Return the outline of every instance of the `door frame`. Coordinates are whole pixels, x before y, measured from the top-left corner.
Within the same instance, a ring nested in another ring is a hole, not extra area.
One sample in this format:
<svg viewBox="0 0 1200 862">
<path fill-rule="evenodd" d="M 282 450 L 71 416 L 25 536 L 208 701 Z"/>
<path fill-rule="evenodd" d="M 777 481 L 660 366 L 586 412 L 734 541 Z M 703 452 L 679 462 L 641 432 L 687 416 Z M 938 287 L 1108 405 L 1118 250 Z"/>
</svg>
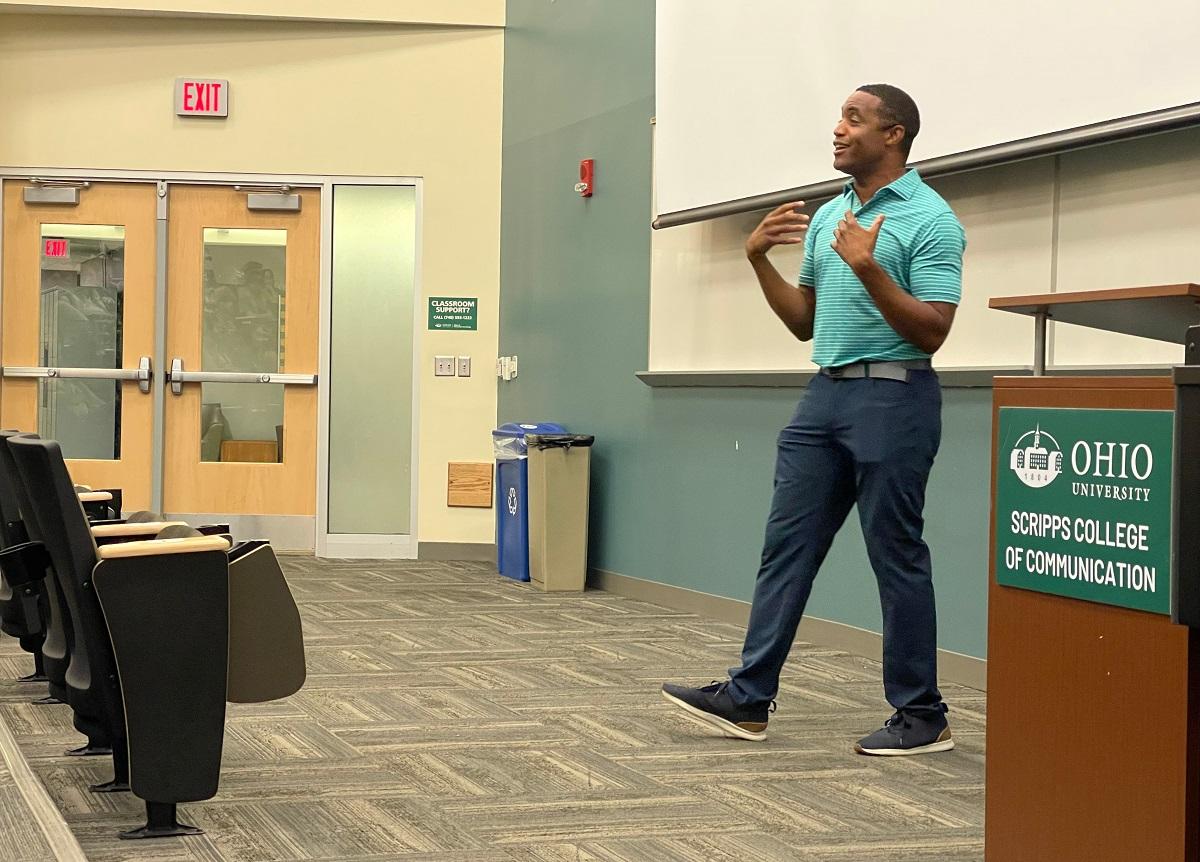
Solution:
<svg viewBox="0 0 1200 862">
<path fill-rule="evenodd" d="M 167 195 L 170 185 L 271 186 L 287 185 L 321 190 L 319 317 L 316 515 L 310 528 L 286 530 L 288 537 L 278 550 L 311 551 L 320 557 L 366 557 L 384 559 L 416 559 L 418 546 L 420 417 L 423 275 L 423 177 L 389 177 L 329 174 L 293 174 L 114 170 L 104 169 L 0 166 L 0 180 L 27 181 L 34 179 L 158 184 L 158 212 L 156 284 L 156 351 L 153 384 L 155 426 L 152 476 L 153 502 L 161 510 L 164 436 L 163 407 L 165 403 L 165 328 L 167 273 Z M 410 469 L 410 526 L 408 535 L 334 534 L 328 533 L 328 499 L 331 311 L 332 287 L 333 198 L 335 185 L 408 186 L 415 189 L 415 214 L 413 308 L 412 451 Z M 241 526 L 257 528 L 272 516 L 229 518 L 235 535 Z M 3 201 L 0 195 L 0 272 L 3 264 Z M 280 516 L 292 520 L 304 516 Z"/>
</svg>

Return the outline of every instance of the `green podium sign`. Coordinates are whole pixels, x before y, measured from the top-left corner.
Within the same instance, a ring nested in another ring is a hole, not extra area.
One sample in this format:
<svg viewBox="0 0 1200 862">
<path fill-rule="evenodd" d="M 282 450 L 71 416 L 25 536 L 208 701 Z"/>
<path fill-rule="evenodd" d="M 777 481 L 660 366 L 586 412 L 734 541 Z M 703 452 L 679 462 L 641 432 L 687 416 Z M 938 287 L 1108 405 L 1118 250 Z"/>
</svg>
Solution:
<svg viewBox="0 0 1200 862">
<path fill-rule="evenodd" d="M 995 568 L 998 584 L 1163 614 L 1170 614 L 1171 493 L 1174 415 L 1172 411 L 1001 407 L 999 419 L 994 510 L 995 526 Z"/>
</svg>

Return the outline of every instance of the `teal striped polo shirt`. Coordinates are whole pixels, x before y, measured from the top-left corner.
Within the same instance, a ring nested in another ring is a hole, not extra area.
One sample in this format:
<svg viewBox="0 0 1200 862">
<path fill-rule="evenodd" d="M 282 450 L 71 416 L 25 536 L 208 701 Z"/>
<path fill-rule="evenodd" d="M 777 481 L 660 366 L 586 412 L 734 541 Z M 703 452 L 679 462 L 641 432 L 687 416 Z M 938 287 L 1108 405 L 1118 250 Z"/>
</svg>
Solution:
<svg viewBox="0 0 1200 862">
<path fill-rule="evenodd" d="M 823 367 L 844 365 L 857 362 L 928 358 L 928 354 L 903 339 L 884 319 L 863 284 L 831 246 L 835 226 L 849 208 L 863 228 L 869 228 L 879 214 L 886 216 L 873 253 L 877 262 L 900 287 L 922 301 L 958 304 L 961 298 L 962 257 L 965 247 L 964 230 L 948 203 L 921 179 L 916 170 L 910 169 L 900 178 L 876 192 L 868 202 L 862 204 L 848 181 L 842 195 L 821 206 L 809 223 L 799 284 L 813 287 L 816 298 L 813 361 Z"/>
</svg>

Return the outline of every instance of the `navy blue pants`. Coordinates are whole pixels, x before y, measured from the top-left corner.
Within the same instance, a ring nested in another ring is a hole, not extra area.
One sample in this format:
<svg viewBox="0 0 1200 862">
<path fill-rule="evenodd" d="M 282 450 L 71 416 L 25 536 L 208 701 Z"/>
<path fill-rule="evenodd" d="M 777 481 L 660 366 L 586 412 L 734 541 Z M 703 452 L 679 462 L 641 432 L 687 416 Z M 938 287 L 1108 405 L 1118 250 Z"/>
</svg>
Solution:
<svg viewBox="0 0 1200 862">
<path fill-rule="evenodd" d="M 779 435 L 773 498 L 740 668 L 730 669 L 732 697 L 741 704 L 763 703 L 776 697 L 780 673 L 789 652 L 819 568 L 853 505 L 857 503 L 868 555 L 878 583 L 883 617 L 883 678 L 886 698 L 895 709 L 937 708 L 942 701 L 936 679 L 936 614 L 929 549 L 922 538 L 925 489 L 941 436 L 941 389 L 933 371 L 910 371 L 908 382 L 871 378 L 833 379 L 820 374 L 813 379 L 789 423 Z"/>
</svg>

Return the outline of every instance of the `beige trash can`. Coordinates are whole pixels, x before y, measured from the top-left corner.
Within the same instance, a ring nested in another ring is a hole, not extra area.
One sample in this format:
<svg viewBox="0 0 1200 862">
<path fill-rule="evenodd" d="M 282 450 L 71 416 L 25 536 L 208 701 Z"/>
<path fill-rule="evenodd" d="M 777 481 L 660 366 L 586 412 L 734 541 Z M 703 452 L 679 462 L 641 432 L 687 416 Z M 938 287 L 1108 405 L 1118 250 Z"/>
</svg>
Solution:
<svg viewBox="0 0 1200 862">
<path fill-rule="evenodd" d="M 526 435 L 528 462 L 529 569 L 531 582 L 545 591 L 583 591 L 586 580 L 588 517 L 590 474 L 590 451 L 595 438 L 587 435 L 560 434 L 542 435 Z"/>
</svg>

